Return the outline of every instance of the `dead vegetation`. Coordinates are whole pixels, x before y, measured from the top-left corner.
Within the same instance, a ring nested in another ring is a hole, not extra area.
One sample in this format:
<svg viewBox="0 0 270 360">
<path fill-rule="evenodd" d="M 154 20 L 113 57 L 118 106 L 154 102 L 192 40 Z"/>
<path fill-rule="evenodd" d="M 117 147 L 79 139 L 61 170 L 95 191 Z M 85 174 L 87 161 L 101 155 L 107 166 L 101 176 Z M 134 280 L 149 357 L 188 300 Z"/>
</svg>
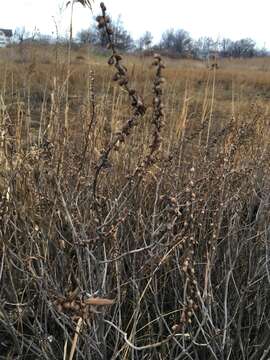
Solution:
<svg viewBox="0 0 270 360">
<path fill-rule="evenodd" d="M 166 61 L 166 67 L 158 54 L 152 59 L 123 58 L 114 47 L 105 7 L 102 4 L 102 15 L 98 17 L 99 27 L 107 32 L 111 55 L 108 66 L 103 59 L 71 52 L 70 64 L 64 63 L 65 56 L 53 56 L 47 64 L 31 59 L 24 62 L 2 61 L 0 77 L 0 192 L 0 359 L 266 359 L 270 357 L 269 306 L 269 155 L 269 107 L 268 103 L 270 76 L 267 69 L 261 76 L 261 60 L 251 68 L 224 64 L 218 70 L 181 65 L 174 61 Z"/>
</svg>

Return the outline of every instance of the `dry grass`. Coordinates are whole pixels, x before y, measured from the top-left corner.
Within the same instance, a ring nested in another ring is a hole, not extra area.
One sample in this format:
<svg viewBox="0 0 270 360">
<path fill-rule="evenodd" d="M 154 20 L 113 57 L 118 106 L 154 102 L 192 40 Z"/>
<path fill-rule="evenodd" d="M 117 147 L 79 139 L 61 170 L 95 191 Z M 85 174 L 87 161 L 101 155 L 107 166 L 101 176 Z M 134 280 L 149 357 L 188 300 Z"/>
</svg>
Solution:
<svg viewBox="0 0 270 360">
<path fill-rule="evenodd" d="M 269 96 L 270 84 L 269 59 L 222 61 L 218 70 L 209 71 L 202 62 L 166 60 L 165 85 L 151 59 L 128 56 L 113 69 L 107 65 L 106 58 L 93 54 L 88 48 L 72 52 L 69 72 L 67 68 L 67 49 L 47 47 L 26 49 L 1 49 L 0 96 L 0 187 L 1 191 L 0 210 L 0 359 L 266 359 L 270 357 L 269 306 Z M 129 82 L 118 84 L 111 79 L 122 64 L 126 64 Z M 146 112 L 140 110 L 140 99 L 144 99 Z"/>
</svg>

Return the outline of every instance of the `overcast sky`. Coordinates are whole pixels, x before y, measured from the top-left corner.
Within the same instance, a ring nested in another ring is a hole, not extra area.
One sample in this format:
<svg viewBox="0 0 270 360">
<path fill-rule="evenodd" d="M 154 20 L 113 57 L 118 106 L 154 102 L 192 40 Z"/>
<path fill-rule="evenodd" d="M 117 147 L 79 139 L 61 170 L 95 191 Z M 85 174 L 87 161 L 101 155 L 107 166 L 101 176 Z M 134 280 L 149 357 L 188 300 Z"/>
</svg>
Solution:
<svg viewBox="0 0 270 360">
<path fill-rule="evenodd" d="M 201 36 L 228 37 L 234 40 L 245 37 L 250 37 L 257 41 L 259 46 L 265 45 L 270 49 L 269 19 L 270 13 L 270 0 L 158 0 L 107 0 L 105 3 L 109 12 L 115 19 L 120 13 L 124 24 L 135 40 L 146 30 L 151 31 L 156 41 L 158 41 L 162 32 L 169 28 L 181 28 L 189 31 L 192 37 L 197 38 Z M 61 33 L 67 30 L 70 9 L 65 7 L 66 0 L 1 0 L 0 28 L 14 28 L 24 26 L 29 30 L 37 28 L 43 33 L 49 34 L 55 31 L 54 18 Z M 87 28 L 92 21 L 93 15 L 79 4 L 75 7 L 74 22 L 74 31 L 76 32 L 83 28 Z M 99 1 L 96 0 L 93 8 L 95 17 L 99 12 Z"/>
</svg>

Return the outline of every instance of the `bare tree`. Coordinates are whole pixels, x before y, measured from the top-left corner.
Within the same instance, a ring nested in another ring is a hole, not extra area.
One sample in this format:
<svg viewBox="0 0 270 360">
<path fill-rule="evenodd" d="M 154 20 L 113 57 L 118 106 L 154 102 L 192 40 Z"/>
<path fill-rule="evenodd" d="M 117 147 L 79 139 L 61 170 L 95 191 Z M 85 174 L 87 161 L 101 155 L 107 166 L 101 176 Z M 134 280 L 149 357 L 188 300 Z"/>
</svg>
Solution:
<svg viewBox="0 0 270 360">
<path fill-rule="evenodd" d="M 188 54 L 192 49 L 192 40 L 188 32 L 182 29 L 176 30 L 175 32 L 174 28 L 166 31 L 162 34 L 162 38 L 160 44 L 160 48 L 169 52 L 182 56 Z"/>
<path fill-rule="evenodd" d="M 137 45 L 139 50 L 147 50 L 151 47 L 153 40 L 153 36 L 150 31 L 146 31 L 139 39 L 137 43 Z"/>
<path fill-rule="evenodd" d="M 120 17 L 118 17 L 117 21 L 111 23 L 112 28 L 114 32 L 113 34 L 114 40 L 115 45 L 116 43 L 117 48 L 124 51 L 130 50 L 135 47 L 133 39 L 127 30 L 126 30 Z M 107 34 L 103 31 L 98 30 L 94 24 L 87 29 L 82 29 L 77 35 L 77 40 L 82 44 L 91 44 L 102 47 L 106 47 L 107 43 Z"/>
</svg>

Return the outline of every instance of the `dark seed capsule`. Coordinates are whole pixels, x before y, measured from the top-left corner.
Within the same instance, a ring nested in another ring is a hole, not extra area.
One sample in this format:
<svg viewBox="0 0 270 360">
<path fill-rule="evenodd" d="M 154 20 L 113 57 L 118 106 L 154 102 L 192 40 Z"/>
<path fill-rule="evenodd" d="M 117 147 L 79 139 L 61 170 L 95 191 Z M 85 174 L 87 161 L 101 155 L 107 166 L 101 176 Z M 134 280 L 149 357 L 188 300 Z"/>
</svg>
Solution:
<svg viewBox="0 0 270 360">
<path fill-rule="evenodd" d="M 127 85 L 128 81 L 128 79 L 126 78 L 121 78 L 119 81 L 119 85 L 122 86 Z"/>
<path fill-rule="evenodd" d="M 134 94 L 135 96 L 135 92 L 136 93 L 134 89 L 130 89 L 129 91 L 129 95 L 133 96 Z"/>
<path fill-rule="evenodd" d="M 107 10 L 105 5 L 104 2 L 101 2 L 100 5 L 101 9 L 105 12 Z"/>
<path fill-rule="evenodd" d="M 105 24 L 104 26 L 104 23 L 100 22 L 98 24 L 98 29 L 100 29 L 104 28 Z"/>
<path fill-rule="evenodd" d="M 114 81 L 118 81 L 120 77 L 119 73 L 117 73 L 113 76 L 112 80 Z"/>
<path fill-rule="evenodd" d="M 154 58 L 158 60 L 161 60 L 161 56 L 158 54 L 154 54 Z"/>
<path fill-rule="evenodd" d="M 122 60 L 122 56 L 119 54 L 115 54 L 115 59 L 118 61 Z"/>
<path fill-rule="evenodd" d="M 107 29 L 108 34 L 111 35 L 113 34 L 113 29 L 109 27 Z"/>
<path fill-rule="evenodd" d="M 108 61 L 109 66 L 110 65 L 113 65 L 115 61 L 114 60 L 114 56 L 111 56 Z"/>
</svg>

